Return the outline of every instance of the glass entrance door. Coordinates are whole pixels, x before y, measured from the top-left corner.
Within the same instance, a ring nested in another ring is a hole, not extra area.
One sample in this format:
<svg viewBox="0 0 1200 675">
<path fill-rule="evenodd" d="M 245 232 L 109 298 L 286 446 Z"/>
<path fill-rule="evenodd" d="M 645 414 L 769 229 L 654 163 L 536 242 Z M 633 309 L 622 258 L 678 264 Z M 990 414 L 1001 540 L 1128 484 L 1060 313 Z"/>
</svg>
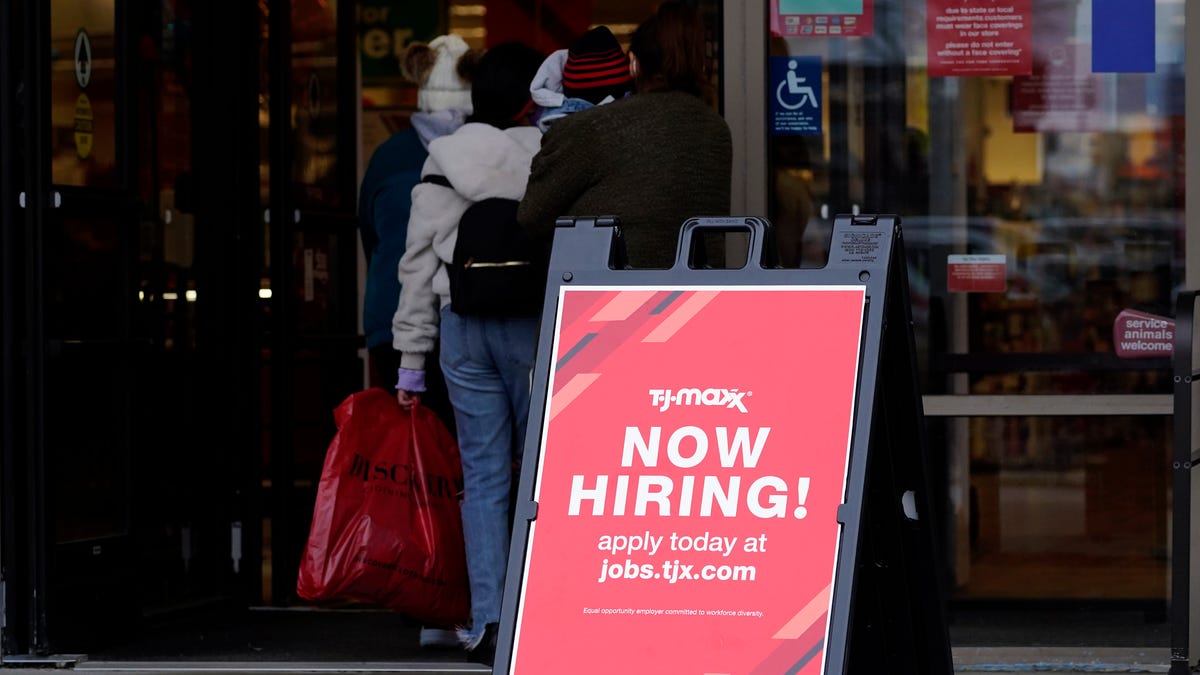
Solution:
<svg viewBox="0 0 1200 675">
<path fill-rule="evenodd" d="M 1167 462 L 1170 448 L 1169 363 L 1154 346 L 1169 338 L 1155 327 L 1170 316 L 1173 291 L 1183 282 L 1183 169 L 1179 157 L 1183 126 L 1183 9 L 1179 3 L 1157 3 L 1150 61 L 1132 68 L 1103 41 L 1093 42 L 1093 28 L 1112 17 L 1094 16 L 1089 2 L 1014 3 L 1018 16 L 1001 27 L 1023 54 L 1015 61 L 997 58 L 982 69 L 964 62 L 968 55 L 941 45 L 937 33 L 958 4 L 935 2 L 772 2 L 745 8 L 746 29 L 764 41 L 759 53 L 749 39 L 744 130 L 747 174 L 764 180 L 746 182 L 744 206 L 748 213 L 769 213 L 781 235 L 785 265 L 823 266 L 832 216 L 840 212 L 898 213 L 903 219 L 924 400 L 946 515 L 945 539 L 956 601 L 1130 601 L 1161 607 L 1166 595 Z"/>
<path fill-rule="evenodd" d="M 262 499 L 263 568 L 261 601 L 277 605 L 294 604 L 297 573 L 312 517 L 318 480 L 328 444 L 334 433 L 332 410 L 348 395 L 362 388 L 364 378 L 357 321 L 357 283 L 358 237 L 355 218 L 356 170 L 356 88 L 354 46 L 354 3 L 339 1 L 266 2 L 269 10 L 259 15 L 261 59 L 259 63 L 260 140 L 267 152 L 260 157 L 259 190 L 263 213 L 264 249 L 259 264 L 263 335 L 260 366 L 267 396 L 261 399 L 263 428 L 260 476 L 256 490 Z"/>
<path fill-rule="evenodd" d="M 129 593 L 136 557 L 131 514 L 136 363 L 145 345 L 133 331 L 136 203 L 131 192 L 126 126 L 130 110 L 118 91 L 126 74 L 113 3 L 33 3 L 20 12 L 23 32 L 20 77 L 25 129 L 15 148 L 21 165 L 20 234 L 25 254 L 18 264 L 25 292 L 17 297 L 22 333 L 24 436 L 7 449 L 26 478 L 22 502 L 13 505 L 27 547 L 24 565 L 30 623 L 25 637 L 31 650 L 50 650 L 87 641 L 90 623 L 101 640 L 130 623 L 137 607 Z"/>
<path fill-rule="evenodd" d="M 244 60 L 235 46 L 196 40 L 223 28 L 217 12 L 182 1 L 52 1 L 4 5 L 2 132 L 4 179 L 4 340 L 5 426 L 3 458 L 4 653 L 13 654 L 82 653 L 105 646 L 163 615 L 239 597 L 245 576 L 238 525 L 244 518 L 246 461 L 256 446 L 239 398 L 254 387 L 247 358 L 254 342 L 244 338 L 257 281 L 247 274 L 235 177 L 252 173 L 256 158 L 238 150 L 237 113 L 209 97 L 238 88 L 235 75 L 218 82 L 210 76 Z M 240 127 L 251 134 L 256 123 L 251 87 Z M 253 54 L 252 15 L 243 44 Z M 240 211 L 253 217 L 253 201 Z"/>
</svg>

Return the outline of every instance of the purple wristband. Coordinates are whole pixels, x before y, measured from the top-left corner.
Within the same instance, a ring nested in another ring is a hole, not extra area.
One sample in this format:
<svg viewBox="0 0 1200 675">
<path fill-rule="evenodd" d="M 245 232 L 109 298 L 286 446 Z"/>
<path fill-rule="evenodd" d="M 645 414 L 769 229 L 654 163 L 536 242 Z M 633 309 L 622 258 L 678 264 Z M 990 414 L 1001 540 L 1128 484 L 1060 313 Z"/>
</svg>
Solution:
<svg viewBox="0 0 1200 675">
<path fill-rule="evenodd" d="M 404 368 L 398 368 L 398 376 L 397 389 L 412 392 L 423 392 L 426 390 L 425 383 L 425 371 L 421 370 Z"/>
</svg>

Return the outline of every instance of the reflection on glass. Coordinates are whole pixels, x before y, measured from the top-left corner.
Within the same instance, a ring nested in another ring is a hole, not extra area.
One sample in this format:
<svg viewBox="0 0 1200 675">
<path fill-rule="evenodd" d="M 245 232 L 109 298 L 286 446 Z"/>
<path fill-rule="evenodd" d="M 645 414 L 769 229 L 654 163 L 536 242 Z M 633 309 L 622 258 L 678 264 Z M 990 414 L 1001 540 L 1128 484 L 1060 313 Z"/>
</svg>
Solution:
<svg viewBox="0 0 1200 675">
<path fill-rule="evenodd" d="M 125 222 L 119 217 L 75 216 L 56 219 L 45 229 L 46 249 L 55 253 L 44 260 L 47 304 L 46 315 L 46 331 L 51 338 L 71 341 L 88 340 L 111 340 L 124 333 L 124 309 L 129 300 L 112 291 L 124 287 L 122 231 Z"/>
<path fill-rule="evenodd" d="M 1131 358 L 1114 334 L 1114 320 L 1126 309 L 1169 318 L 1173 293 L 1183 281 L 1183 169 L 1177 152 L 1182 136 L 1182 21 L 1159 21 L 1173 27 L 1160 36 L 1156 73 L 1090 73 L 1090 18 L 1075 5 L 1057 6 L 1040 20 L 1034 45 L 1083 45 L 1067 50 L 1036 47 L 1033 76 L 930 78 L 925 73 L 924 5 L 908 2 L 901 18 L 880 13 L 871 38 L 770 37 L 770 57 L 816 57 L 822 64 L 823 113 L 815 133 L 795 134 L 770 126 L 770 216 L 779 231 L 785 266 L 821 267 L 825 261 L 832 216 L 850 211 L 902 215 L 920 360 L 927 393 L 1164 393 L 1169 385 L 1162 377 L 1163 359 Z M 980 270 L 964 255 L 995 256 L 1001 267 L 995 284 L 975 288 L 962 281 Z M 903 87 L 877 88 L 891 68 L 903 68 Z M 971 371 L 968 389 L 948 390 L 947 375 Z M 892 127 L 889 119 L 902 114 L 903 127 Z M 874 117 L 877 106 L 893 112 Z"/>
<path fill-rule="evenodd" d="M 955 540 L 957 551 L 956 598 L 1163 599 L 1167 591 L 1167 527 L 1169 515 L 1168 471 L 1172 435 L 1170 417 L 1141 417 L 997 417 L 945 420 L 937 424 L 963 424 L 968 431 L 969 479 L 968 497 L 960 506 L 967 525 Z"/>
<path fill-rule="evenodd" d="M 768 36 L 770 57 L 815 57 L 821 61 L 822 112 L 802 134 L 768 124 L 769 216 L 785 236 L 785 263 L 807 267 L 824 266 L 833 216 L 851 212 L 901 215 L 923 394 L 1018 395 L 1168 394 L 1172 387 L 1168 359 L 1141 344 L 1171 339 L 1167 332 L 1123 330 L 1117 320 L 1124 314 L 1170 318 L 1174 294 L 1184 279 L 1183 58 L 1183 9 L 1181 3 L 1157 3 L 1156 66 L 1152 73 L 1093 73 L 1089 3 L 1039 3 L 1032 36 L 1032 73 L 965 77 L 929 77 L 926 3 L 875 3 L 873 33 L 862 38 Z M 1165 597 L 1169 417 L 1029 417 L 936 419 L 929 423 L 945 432 L 951 507 L 956 517 L 949 558 L 956 573 L 958 598 L 1051 599 L 1131 598 L 1160 600 Z M 778 88 L 768 61 L 765 97 Z M 800 251 L 789 249 L 799 233 Z"/>
<path fill-rule="evenodd" d="M 115 187 L 118 181 L 116 162 L 117 149 L 116 100 L 115 15 L 114 0 L 54 0 L 50 10 L 51 52 L 50 60 L 52 181 L 60 185 L 100 187 Z"/>
<path fill-rule="evenodd" d="M 65 357 L 55 361 L 47 374 L 47 390 L 60 392 L 77 391 L 80 378 L 93 384 L 91 390 L 95 397 L 90 405 L 71 405 L 66 396 L 58 399 L 59 405 L 49 407 L 46 420 L 48 462 L 54 469 L 54 491 L 51 501 L 55 543 L 65 543 L 118 536 L 128 533 L 129 524 L 127 471 L 119 445 L 127 441 L 121 429 L 125 414 L 122 382 L 128 377 L 128 362 L 121 359 Z"/>
<path fill-rule="evenodd" d="M 196 243 L 194 212 L 198 198 L 192 168 L 192 80 L 191 3 L 184 0 L 164 3 L 157 24 L 147 23 L 140 41 L 144 68 L 139 69 L 138 106 L 142 119 L 153 120 L 154 124 L 141 124 L 137 128 L 141 195 L 143 204 L 138 297 L 135 311 L 142 333 L 168 351 L 194 348 L 196 340 L 196 301 L 199 296 L 193 269 Z"/>
<path fill-rule="evenodd" d="M 338 149 L 337 126 L 337 43 L 336 2 L 332 0 L 305 0 L 292 3 L 291 114 L 293 134 L 292 153 L 292 178 L 296 191 L 295 197 L 301 206 L 337 209 L 342 199 L 337 170 Z"/>
</svg>

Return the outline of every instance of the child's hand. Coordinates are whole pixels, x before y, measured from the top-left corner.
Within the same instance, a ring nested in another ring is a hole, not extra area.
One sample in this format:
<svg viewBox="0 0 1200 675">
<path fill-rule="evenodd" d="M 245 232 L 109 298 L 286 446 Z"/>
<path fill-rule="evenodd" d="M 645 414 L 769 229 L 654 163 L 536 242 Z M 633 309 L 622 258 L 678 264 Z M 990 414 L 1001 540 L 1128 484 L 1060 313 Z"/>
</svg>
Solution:
<svg viewBox="0 0 1200 675">
<path fill-rule="evenodd" d="M 400 406 L 403 410 L 407 411 L 411 410 L 413 406 L 419 402 L 419 394 L 413 392 L 409 392 L 401 389 L 397 391 L 397 399 Z"/>
</svg>

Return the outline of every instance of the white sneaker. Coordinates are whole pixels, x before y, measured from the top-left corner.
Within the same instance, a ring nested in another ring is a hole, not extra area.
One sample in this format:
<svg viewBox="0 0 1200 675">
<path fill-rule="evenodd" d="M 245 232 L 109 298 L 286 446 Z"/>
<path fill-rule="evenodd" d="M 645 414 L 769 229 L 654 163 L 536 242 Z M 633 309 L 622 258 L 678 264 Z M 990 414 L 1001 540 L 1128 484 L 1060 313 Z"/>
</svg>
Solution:
<svg viewBox="0 0 1200 675">
<path fill-rule="evenodd" d="M 456 631 L 430 627 L 422 627 L 420 631 L 419 642 L 421 647 L 458 648 L 462 645 Z"/>
</svg>

